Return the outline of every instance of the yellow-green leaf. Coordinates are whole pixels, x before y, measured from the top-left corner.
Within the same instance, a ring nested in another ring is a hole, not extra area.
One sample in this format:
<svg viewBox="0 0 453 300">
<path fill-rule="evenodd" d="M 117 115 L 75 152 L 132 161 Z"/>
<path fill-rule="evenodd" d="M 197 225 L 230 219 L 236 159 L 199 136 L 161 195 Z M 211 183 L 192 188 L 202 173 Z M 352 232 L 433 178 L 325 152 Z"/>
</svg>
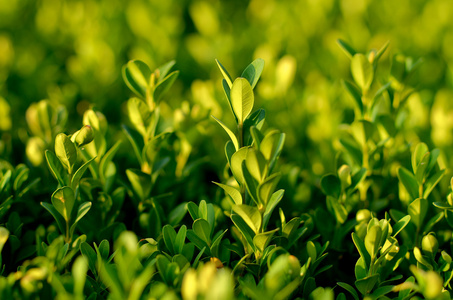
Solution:
<svg viewBox="0 0 453 300">
<path fill-rule="evenodd" d="M 252 88 L 250 84 L 247 79 L 243 78 L 237 78 L 233 83 L 230 94 L 232 105 L 234 112 L 238 119 L 239 124 L 243 124 L 244 121 L 252 111 L 254 103 L 254 96 Z"/>
<path fill-rule="evenodd" d="M 76 162 L 77 158 L 77 150 L 73 142 L 70 140 L 68 136 L 63 133 L 61 133 L 56 136 L 55 141 L 55 153 L 58 158 L 62 164 L 68 171 L 68 173 L 72 174 L 73 168 Z"/>
<path fill-rule="evenodd" d="M 370 87 L 373 80 L 374 74 L 373 68 L 371 64 L 365 55 L 359 53 L 352 56 L 351 66 L 351 70 L 354 80 L 359 86 L 362 90 L 362 92 L 367 91 Z"/>
</svg>

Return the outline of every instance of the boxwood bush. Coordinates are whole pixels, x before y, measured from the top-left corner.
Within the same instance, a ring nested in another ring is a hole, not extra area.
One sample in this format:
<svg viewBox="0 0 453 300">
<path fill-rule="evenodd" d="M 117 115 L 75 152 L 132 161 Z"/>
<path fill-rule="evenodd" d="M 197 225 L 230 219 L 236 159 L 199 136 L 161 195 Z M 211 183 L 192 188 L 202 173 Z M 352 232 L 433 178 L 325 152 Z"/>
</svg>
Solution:
<svg viewBox="0 0 453 300">
<path fill-rule="evenodd" d="M 0 205 L 0 299 L 9 299 L 355 299 L 452 299 L 453 179 L 450 170 L 452 137 L 450 98 L 449 49 L 435 38 L 448 40 L 449 18 L 453 7 L 447 2 L 418 3 L 406 8 L 385 2 L 327 1 L 283 4 L 278 1 L 228 3 L 203 1 L 170 1 L 160 4 L 136 0 L 126 4 L 120 1 L 37 1 L 21 1 L 0 5 L 0 50 Z M 440 16 L 413 36 L 412 48 L 402 43 L 409 38 L 394 28 L 388 41 L 378 29 L 399 21 L 377 19 L 390 10 L 407 22 L 407 14 L 428 18 L 436 11 Z M 344 20 L 340 35 L 332 29 L 338 20 Z M 306 21 L 295 8 L 304 8 L 311 14 Z M 263 24 L 284 16 L 285 23 Z M 421 47 L 420 34 L 432 45 Z M 443 63 L 435 57 L 442 46 Z M 302 39 L 294 38 L 295 30 L 301 30 Z M 295 69 L 303 62 L 309 70 Z M 366 44 L 372 33 L 378 38 Z"/>
</svg>

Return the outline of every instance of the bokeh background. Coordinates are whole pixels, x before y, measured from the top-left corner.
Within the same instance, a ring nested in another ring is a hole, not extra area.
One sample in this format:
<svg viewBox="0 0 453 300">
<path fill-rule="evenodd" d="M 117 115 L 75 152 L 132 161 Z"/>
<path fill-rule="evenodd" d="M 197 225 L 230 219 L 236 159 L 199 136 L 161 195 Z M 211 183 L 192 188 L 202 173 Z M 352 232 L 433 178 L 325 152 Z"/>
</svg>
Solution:
<svg viewBox="0 0 453 300">
<path fill-rule="evenodd" d="M 388 76 L 392 56 L 398 53 L 424 60 L 411 79 L 418 91 L 408 101 L 407 107 L 413 117 L 407 121 L 406 129 L 414 131 L 414 140 L 421 139 L 430 145 L 451 150 L 453 138 L 453 21 L 453 3 L 449 0 L 400 0 L 262 0 L 240 1 L 190 0 L 132 0 L 128 1 L 110 0 L 0 0 L 0 132 L 3 140 L 10 140 L 13 151 L 2 151 L 11 161 L 20 162 L 25 159 L 24 148 L 29 136 L 24 114 L 30 104 L 45 99 L 65 106 L 69 114 L 67 133 L 80 128 L 83 112 L 91 106 L 105 114 L 112 129 L 118 129 L 118 134 L 110 136 L 113 141 L 121 136 L 120 123 L 128 123 L 125 102 L 131 95 L 121 77 L 121 68 L 129 59 L 141 59 L 154 68 L 174 58 L 180 76 L 163 103 L 163 118 L 173 125 L 176 111 L 185 112 L 195 107 L 210 113 L 190 124 L 201 127 L 194 136 L 192 157 L 209 156 L 214 169 L 221 170 L 225 163 L 223 147 L 227 137 L 208 115 L 213 114 L 228 124 L 234 124 L 221 88 L 221 75 L 215 63 L 217 57 L 235 78 L 254 59 L 259 57 L 265 60 L 265 69 L 256 90 L 256 108 L 263 107 L 267 112 L 267 126 L 279 129 L 287 134 L 282 161 L 294 189 L 287 191 L 296 202 L 303 203 L 313 198 L 313 187 L 323 174 L 335 171 L 335 158 L 339 147 L 335 140 L 342 123 L 352 122 L 354 115 L 353 101 L 343 90 L 339 80 L 350 77 L 349 60 L 336 43 L 338 37 L 348 42 L 361 53 L 391 41 L 379 67 L 382 77 Z M 443 154 L 441 164 L 448 167 L 451 163 L 450 155 Z"/>
</svg>

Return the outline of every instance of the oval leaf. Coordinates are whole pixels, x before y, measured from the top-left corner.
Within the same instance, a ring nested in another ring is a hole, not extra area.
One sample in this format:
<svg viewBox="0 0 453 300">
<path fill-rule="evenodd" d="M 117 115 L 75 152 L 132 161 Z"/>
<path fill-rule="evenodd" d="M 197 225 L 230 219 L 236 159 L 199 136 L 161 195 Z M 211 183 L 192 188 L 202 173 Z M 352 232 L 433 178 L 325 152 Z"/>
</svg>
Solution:
<svg viewBox="0 0 453 300">
<path fill-rule="evenodd" d="M 67 135 L 61 133 L 56 136 L 55 141 L 55 153 L 58 158 L 62 164 L 68 171 L 69 174 L 72 174 L 73 168 L 76 162 L 77 158 L 77 150 L 74 144 Z"/>
<path fill-rule="evenodd" d="M 238 119 L 239 124 L 243 124 L 244 121 L 252 111 L 254 103 L 254 96 L 252 88 L 250 84 L 247 79 L 243 78 L 237 78 L 234 82 L 230 94 L 232 105 L 234 112 Z"/>
<path fill-rule="evenodd" d="M 56 190 L 53 194 L 51 198 L 52 203 L 55 208 L 64 218 L 67 222 L 68 222 L 71 216 L 72 210 L 74 206 L 75 202 L 75 196 L 73 190 L 69 187 L 65 186 Z"/>
<path fill-rule="evenodd" d="M 370 87 L 373 80 L 374 74 L 373 68 L 371 64 L 365 55 L 358 53 L 352 57 L 351 65 L 351 69 L 352 75 L 355 81 L 359 86 L 362 90 L 362 92 L 367 91 Z"/>
</svg>

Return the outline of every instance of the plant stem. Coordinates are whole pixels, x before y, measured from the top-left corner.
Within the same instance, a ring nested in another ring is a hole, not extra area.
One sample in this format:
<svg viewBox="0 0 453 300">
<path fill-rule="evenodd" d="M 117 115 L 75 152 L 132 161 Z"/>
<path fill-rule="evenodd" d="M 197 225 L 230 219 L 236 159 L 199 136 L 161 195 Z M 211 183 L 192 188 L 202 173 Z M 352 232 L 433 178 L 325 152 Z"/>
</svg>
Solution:
<svg viewBox="0 0 453 300">
<path fill-rule="evenodd" d="M 243 123 L 239 123 L 238 126 L 239 142 L 239 148 L 242 148 L 244 145 L 243 127 Z"/>
<path fill-rule="evenodd" d="M 69 226 L 69 221 L 66 221 L 66 234 L 65 241 L 69 244 L 71 242 L 69 234 L 70 229 Z"/>
<path fill-rule="evenodd" d="M 243 124 L 241 121 L 239 124 L 238 122 L 238 126 L 239 144 L 239 148 L 241 148 L 244 146 L 243 133 Z M 246 190 L 245 185 L 241 185 L 241 194 L 243 201 L 243 203 L 246 203 L 245 199 L 246 195 Z"/>
</svg>

